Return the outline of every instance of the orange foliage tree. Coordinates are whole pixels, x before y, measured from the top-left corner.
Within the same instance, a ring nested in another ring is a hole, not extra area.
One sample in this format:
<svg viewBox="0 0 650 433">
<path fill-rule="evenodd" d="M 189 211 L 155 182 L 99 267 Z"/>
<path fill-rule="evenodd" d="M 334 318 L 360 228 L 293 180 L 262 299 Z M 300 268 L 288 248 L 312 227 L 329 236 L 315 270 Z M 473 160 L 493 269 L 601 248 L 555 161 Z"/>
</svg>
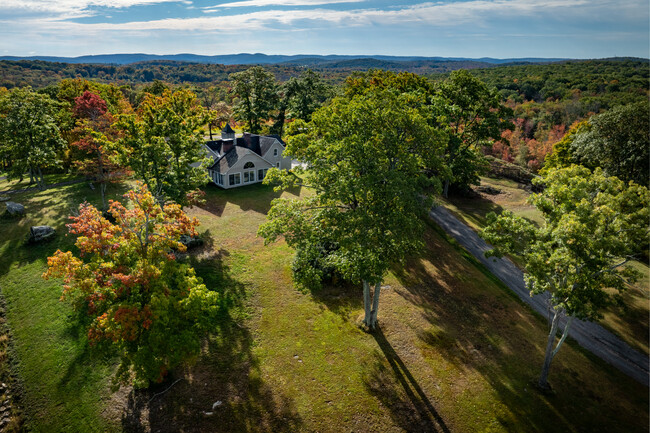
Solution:
<svg viewBox="0 0 650 433">
<path fill-rule="evenodd" d="M 91 346 L 118 354 L 121 360 L 115 379 L 116 383 L 124 383 L 133 379 L 135 386 L 143 387 L 152 382 L 160 382 L 171 368 L 197 355 L 200 350 L 201 340 L 210 328 L 217 313 L 218 293 L 207 289 L 192 267 L 178 261 L 174 252 L 187 249 L 180 240 L 182 235 L 196 235 L 197 220 L 189 218 L 177 204 L 168 204 L 161 208 L 145 186 L 140 186 L 124 195 L 132 202 L 129 208 L 116 201 L 111 201 L 109 211 L 116 222 L 109 221 L 94 207 L 86 203 L 79 206 L 79 216 L 70 217 L 73 222 L 68 225 L 69 232 L 77 236 L 76 245 L 80 252 L 79 258 L 71 252 L 58 251 L 48 259 L 48 269 L 43 278 L 63 277 L 63 300 L 68 300 L 76 311 L 87 317 L 87 336 Z"/>
</svg>

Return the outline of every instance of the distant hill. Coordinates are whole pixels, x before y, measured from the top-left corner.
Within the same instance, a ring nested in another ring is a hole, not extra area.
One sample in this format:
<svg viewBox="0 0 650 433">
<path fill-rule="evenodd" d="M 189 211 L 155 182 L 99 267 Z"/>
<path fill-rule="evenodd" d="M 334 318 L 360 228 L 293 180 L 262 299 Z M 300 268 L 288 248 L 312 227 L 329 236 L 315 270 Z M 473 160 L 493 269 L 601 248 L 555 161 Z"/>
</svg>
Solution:
<svg viewBox="0 0 650 433">
<path fill-rule="evenodd" d="M 397 62 L 412 62 L 423 61 L 446 62 L 450 61 L 461 62 L 477 62 L 483 64 L 525 63 L 542 63 L 555 62 L 570 59 L 550 58 L 522 58 L 510 59 L 480 58 L 481 59 L 410 56 L 358 55 L 268 55 L 260 53 L 245 53 L 209 56 L 190 54 L 157 55 L 138 53 L 133 54 L 115 54 L 93 55 L 74 57 L 37 56 L 0 56 L 0 60 L 9 60 L 13 61 L 26 60 L 36 60 L 77 64 L 102 64 L 125 65 L 139 62 L 152 61 L 171 61 L 231 65 L 266 64 L 273 64 L 286 63 L 301 66 L 312 66 L 345 61 L 352 61 L 364 59 L 373 59 L 378 61 Z"/>
</svg>

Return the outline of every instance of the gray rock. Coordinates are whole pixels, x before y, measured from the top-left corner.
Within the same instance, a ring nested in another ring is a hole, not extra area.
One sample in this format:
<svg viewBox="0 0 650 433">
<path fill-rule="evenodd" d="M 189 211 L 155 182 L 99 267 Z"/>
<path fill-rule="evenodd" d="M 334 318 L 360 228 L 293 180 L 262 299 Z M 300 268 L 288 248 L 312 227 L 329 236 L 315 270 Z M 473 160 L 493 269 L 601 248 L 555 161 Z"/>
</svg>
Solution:
<svg viewBox="0 0 650 433">
<path fill-rule="evenodd" d="M 2 195 L 1 197 L 0 195 L 0 202 L 10 201 L 8 200 L 10 200 L 10 196 L 6 195 Z"/>
<path fill-rule="evenodd" d="M 25 207 L 21 204 L 15 202 L 9 201 L 5 203 L 8 214 L 12 216 L 21 216 L 25 214 Z"/>
<path fill-rule="evenodd" d="M 501 190 L 497 188 L 490 186 L 480 186 L 475 189 L 479 192 L 485 193 L 491 195 L 497 195 L 501 193 Z"/>
<path fill-rule="evenodd" d="M 28 241 L 30 243 L 39 243 L 48 241 L 55 237 L 56 233 L 55 229 L 49 226 L 32 226 L 30 229 L 30 233 Z"/>
</svg>

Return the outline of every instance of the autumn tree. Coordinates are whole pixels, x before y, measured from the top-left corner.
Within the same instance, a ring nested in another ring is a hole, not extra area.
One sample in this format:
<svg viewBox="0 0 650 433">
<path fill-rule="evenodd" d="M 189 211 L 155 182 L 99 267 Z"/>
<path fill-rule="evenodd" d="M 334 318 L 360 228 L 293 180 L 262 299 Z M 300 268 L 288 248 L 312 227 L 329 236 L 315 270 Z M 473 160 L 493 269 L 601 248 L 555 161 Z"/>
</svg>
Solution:
<svg viewBox="0 0 650 433">
<path fill-rule="evenodd" d="M 201 90 L 200 95 L 201 103 L 208 113 L 208 127 L 210 140 L 213 140 L 213 127 L 219 127 L 229 121 L 232 115 L 231 109 L 224 100 L 226 96 L 225 88 L 210 86 L 209 88 Z"/>
<path fill-rule="evenodd" d="M 275 199 L 268 215 L 269 221 L 260 227 L 259 233 L 268 243 L 283 235 L 288 244 L 296 250 L 294 276 L 298 284 L 315 289 L 321 282 L 324 268 L 334 268 L 344 279 L 362 284 L 365 310 L 364 323 L 371 329 L 376 328 L 381 283 L 390 266 L 402 261 L 406 255 L 420 247 L 422 242 L 423 217 L 428 207 L 423 192 L 436 181 L 427 176 L 422 167 L 439 163 L 442 149 L 442 135 L 428 125 L 426 117 L 409 101 L 415 96 L 392 91 L 382 91 L 348 98 L 335 98 L 332 103 L 314 112 L 310 123 L 299 121 L 292 123 L 294 135 L 289 137 L 285 154 L 305 162 L 308 170 L 295 169 L 302 179 L 278 170 L 270 170 L 265 182 L 280 182 L 285 187 L 297 182 L 315 192 L 303 199 Z M 371 298 L 371 285 L 375 289 Z"/>
<path fill-rule="evenodd" d="M 61 135 L 56 116 L 59 109 L 58 103 L 46 95 L 33 92 L 30 87 L 13 89 L 0 98 L 0 146 L 4 149 L 0 152 L 10 163 L 6 172 L 8 179 L 22 178 L 27 171 L 31 180 L 36 182 L 39 189 L 45 189 L 45 181 L 43 175 L 43 168 L 59 166 L 59 153 L 64 149 L 66 144 Z"/>
<path fill-rule="evenodd" d="M 201 128 L 207 123 L 208 116 L 204 108 L 200 106 L 194 94 L 188 90 L 179 89 L 173 92 L 165 90 L 161 96 L 146 94 L 136 113 L 118 116 L 116 126 L 122 137 L 117 141 L 118 156 L 121 163 L 129 168 L 145 183 L 161 205 L 170 200 L 183 205 L 190 203 L 192 197 L 200 187 L 208 181 L 206 166 L 210 161 L 205 152 Z"/>
<path fill-rule="evenodd" d="M 443 194 L 447 197 L 450 184 L 461 190 L 479 182 L 479 176 L 485 165 L 481 148 L 492 146 L 493 142 L 501 139 L 501 134 L 504 130 L 514 128 L 510 120 L 513 111 L 502 104 L 500 95 L 495 89 L 491 89 L 479 79 L 465 70 L 459 70 L 451 73 L 450 77 L 440 84 L 434 102 L 437 118 L 435 124 L 446 131 L 449 137 L 445 153 L 445 161 L 450 170 L 450 176 L 445 179 Z"/>
<path fill-rule="evenodd" d="M 87 334 L 90 345 L 96 349 L 118 354 L 121 362 L 114 380 L 124 383 L 132 379 L 137 387 L 145 387 L 151 382 L 160 382 L 170 369 L 199 354 L 203 337 L 209 329 L 217 310 L 217 293 L 207 289 L 189 265 L 179 262 L 172 251 L 184 251 L 185 247 L 180 241 L 181 235 L 196 235 L 197 220 L 188 217 L 177 204 L 168 204 L 161 208 L 144 185 L 124 195 L 132 204 L 128 208 L 117 202 L 111 201 L 109 212 L 116 222 L 109 222 L 96 208 L 86 203 L 79 206 L 79 216 L 71 217 L 72 223 L 68 224 L 69 233 L 77 236 L 76 244 L 79 253 L 57 251 L 48 261 L 48 269 L 43 278 L 63 278 L 63 299 L 67 300 L 74 310 L 87 317 Z"/>
<path fill-rule="evenodd" d="M 525 281 L 532 295 L 549 292 L 552 317 L 539 384 L 543 388 L 548 388 L 547 379 L 551 363 L 568 335 L 573 319 L 594 320 L 601 317 L 600 311 L 615 299 L 608 289 L 620 292 L 626 289 L 626 281 L 632 280 L 636 276 L 632 268 L 623 266 L 648 245 L 648 227 L 650 194 L 647 188 L 633 183 L 627 185 L 617 177 L 607 177 L 599 167 L 593 173 L 587 168 L 575 165 L 569 167 L 549 171 L 544 178 L 532 181 L 544 185 L 543 193 L 531 195 L 530 201 L 542 214 L 545 222 L 539 227 L 507 210 L 497 217 L 494 213 L 488 214 L 488 224 L 481 235 L 495 247 L 491 255 L 518 254 L 525 263 Z M 562 318 L 567 318 L 560 340 L 555 343 Z"/>
<path fill-rule="evenodd" d="M 262 122 L 267 120 L 271 117 L 273 110 L 277 107 L 278 99 L 277 85 L 273 74 L 260 66 L 255 66 L 243 71 L 231 74 L 230 78 L 233 83 L 232 92 L 237 98 L 234 107 L 234 113 L 238 121 L 243 121 L 248 129 L 252 133 L 260 133 L 262 128 L 261 126 Z"/>
<path fill-rule="evenodd" d="M 80 172 L 92 177 L 99 185 L 102 201 L 102 210 L 106 211 L 106 188 L 109 183 L 119 181 L 126 175 L 126 171 L 117 162 L 117 154 L 115 145 L 116 135 L 112 127 L 113 117 L 107 110 L 107 104 L 100 96 L 86 90 L 82 95 L 76 98 L 73 111 L 77 120 L 77 126 L 73 135 L 78 139 L 71 144 L 71 149 L 76 150 L 78 155 L 72 162 Z"/>
</svg>

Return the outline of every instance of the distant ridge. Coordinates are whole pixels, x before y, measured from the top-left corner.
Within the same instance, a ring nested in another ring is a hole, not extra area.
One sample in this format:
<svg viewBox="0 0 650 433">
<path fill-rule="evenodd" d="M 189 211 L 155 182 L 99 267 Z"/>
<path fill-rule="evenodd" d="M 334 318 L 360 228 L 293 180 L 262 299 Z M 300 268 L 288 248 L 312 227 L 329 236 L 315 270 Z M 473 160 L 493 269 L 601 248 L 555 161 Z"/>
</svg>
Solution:
<svg viewBox="0 0 650 433">
<path fill-rule="evenodd" d="M 77 64 L 81 63 L 88 64 L 106 64 L 123 65 L 148 61 L 172 61 L 232 65 L 261 64 L 275 64 L 286 63 L 298 66 L 318 66 L 330 63 L 369 59 L 388 62 L 408 62 L 427 61 L 446 62 L 451 61 L 476 62 L 490 64 L 525 63 L 547 63 L 571 60 L 562 58 L 521 58 L 499 59 L 486 57 L 475 59 L 471 58 L 455 57 L 394 56 L 374 55 L 268 55 L 260 53 L 245 53 L 208 56 L 185 53 L 168 55 L 157 55 L 138 53 L 131 54 L 109 54 L 72 57 L 40 56 L 0 56 L 0 60 L 18 61 L 23 60 L 36 60 Z"/>
</svg>

